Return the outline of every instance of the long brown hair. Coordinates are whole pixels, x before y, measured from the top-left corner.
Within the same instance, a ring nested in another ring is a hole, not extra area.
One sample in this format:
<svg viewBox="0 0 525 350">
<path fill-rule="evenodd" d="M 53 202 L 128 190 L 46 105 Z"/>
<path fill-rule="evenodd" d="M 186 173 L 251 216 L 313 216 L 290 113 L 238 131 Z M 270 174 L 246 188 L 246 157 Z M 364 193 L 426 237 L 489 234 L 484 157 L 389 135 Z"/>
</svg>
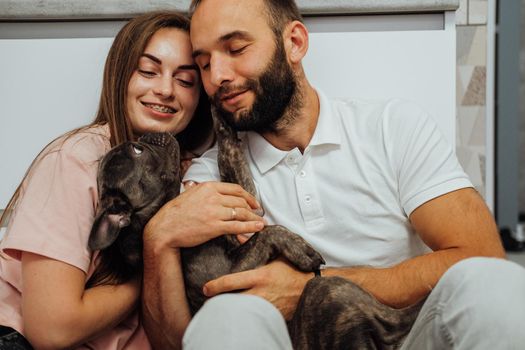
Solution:
<svg viewBox="0 0 525 350">
<path fill-rule="evenodd" d="M 102 93 L 96 118 L 94 124 L 109 123 L 112 147 L 133 139 L 133 131 L 127 115 L 126 101 L 129 82 L 150 39 L 157 31 L 163 28 L 177 28 L 189 33 L 189 19 L 177 12 L 162 11 L 149 13 L 135 18 L 128 22 L 120 31 L 115 38 L 107 57 L 104 71 Z M 183 131 L 177 137 L 182 144 L 181 148 L 187 150 L 196 148 L 205 141 L 212 128 L 212 123 L 208 99 L 201 86 L 200 99 L 195 114 L 187 128 Z"/>
<path fill-rule="evenodd" d="M 171 11 L 159 11 L 145 14 L 130 20 L 117 34 L 109 51 L 104 68 L 102 90 L 97 113 L 93 122 L 86 126 L 71 131 L 62 136 L 64 140 L 77 133 L 93 126 L 107 124 L 110 131 L 110 142 L 111 148 L 134 138 L 133 130 L 127 115 L 127 109 L 126 102 L 129 82 L 133 73 L 137 68 L 139 60 L 152 36 L 159 30 L 163 28 L 175 28 L 188 32 L 190 24 L 187 17 L 177 12 Z M 201 85 L 200 99 L 194 115 L 185 130 L 176 135 L 182 150 L 190 151 L 198 148 L 208 141 L 212 131 L 212 122 L 209 101 Z M 55 143 L 51 141 L 35 158 L 5 209 L 0 218 L 0 226 L 6 223 L 21 194 L 22 185 L 35 164 L 47 154 L 55 150 L 49 150 L 49 146 Z M 95 271 L 97 284 L 107 276 L 108 270 L 103 258 Z"/>
</svg>

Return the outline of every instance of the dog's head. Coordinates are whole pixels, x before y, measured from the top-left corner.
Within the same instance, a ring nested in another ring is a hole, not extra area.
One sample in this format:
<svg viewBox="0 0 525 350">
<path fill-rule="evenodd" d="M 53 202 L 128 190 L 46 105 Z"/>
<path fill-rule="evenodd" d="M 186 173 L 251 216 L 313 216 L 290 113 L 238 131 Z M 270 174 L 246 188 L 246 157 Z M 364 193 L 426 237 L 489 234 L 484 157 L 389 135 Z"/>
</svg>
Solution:
<svg viewBox="0 0 525 350">
<path fill-rule="evenodd" d="M 98 179 L 99 202 L 94 223 L 89 240 L 89 247 L 93 250 L 104 249 L 114 243 L 122 229 L 129 228 L 132 234 L 142 233 L 143 227 L 155 212 L 166 202 L 179 194 L 180 186 L 180 155 L 179 146 L 175 138 L 170 133 L 150 133 L 142 136 L 135 142 L 127 142 L 111 149 L 102 159 L 99 166 Z"/>
</svg>

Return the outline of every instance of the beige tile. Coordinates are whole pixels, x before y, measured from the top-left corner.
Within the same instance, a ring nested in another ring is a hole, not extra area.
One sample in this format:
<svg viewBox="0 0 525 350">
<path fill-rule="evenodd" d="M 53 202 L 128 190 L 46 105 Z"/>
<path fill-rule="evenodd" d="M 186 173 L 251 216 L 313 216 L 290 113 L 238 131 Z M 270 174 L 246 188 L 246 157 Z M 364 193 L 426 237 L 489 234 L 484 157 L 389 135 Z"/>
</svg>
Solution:
<svg viewBox="0 0 525 350">
<path fill-rule="evenodd" d="M 470 135 L 470 139 L 468 141 L 468 145 L 472 147 L 480 147 L 484 150 L 486 144 L 486 140 L 485 113 L 486 108 L 484 105 L 480 107 L 473 107 L 477 109 L 475 121 Z"/>
<path fill-rule="evenodd" d="M 459 8 L 457 9 L 455 14 L 456 16 L 456 25 L 466 25 L 468 24 L 468 20 L 467 16 L 468 12 L 468 0 L 460 0 L 459 4 Z"/>
<path fill-rule="evenodd" d="M 475 30 L 474 35 L 469 52 L 466 64 L 481 66 L 486 66 L 487 52 L 487 31 L 486 26 L 481 25 L 479 26 L 472 26 Z"/>
<path fill-rule="evenodd" d="M 479 191 L 478 191 L 485 199 L 486 191 L 486 158 L 485 154 L 486 154 L 485 150 L 483 150 L 483 153 L 479 153 L 479 157 L 481 173 L 483 185 Z"/>
<path fill-rule="evenodd" d="M 466 93 L 475 67 L 468 65 L 458 65 L 456 71 L 456 106 L 461 106 L 464 97 Z"/>
<path fill-rule="evenodd" d="M 469 146 L 469 141 L 471 138 L 472 132 L 476 123 L 477 113 L 478 115 L 478 107 L 468 107 L 460 106 L 457 108 L 458 112 L 458 128 L 456 132 L 459 134 L 460 142 L 458 145 L 463 146 Z"/>
<path fill-rule="evenodd" d="M 486 104 L 486 67 L 476 66 L 474 70 L 465 95 L 461 103 L 464 106 L 478 106 Z"/>
<path fill-rule="evenodd" d="M 481 170 L 479 154 L 468 147 L 462 146 L 456 148 L 456 152 L 460 163 L 464 170 L 469 177 L 474 187 L 482 187 L 484 186 L 482 178 L 482 174 Z"/>
<path fill-rule="evenodd" d="M 468 25 L 479 25 L 483 24 L 483 25 L 487 24 L 488 4 L 488 0 L 469 0 L 468 15 Z"/>
<path fill-rule="evenodd" d="M 456 56 L 458 65 L 466 65 L 472 44 L 476 31 L 476 27 L 462 26 L 458 26 L 456 29 Z"/>
</svg>

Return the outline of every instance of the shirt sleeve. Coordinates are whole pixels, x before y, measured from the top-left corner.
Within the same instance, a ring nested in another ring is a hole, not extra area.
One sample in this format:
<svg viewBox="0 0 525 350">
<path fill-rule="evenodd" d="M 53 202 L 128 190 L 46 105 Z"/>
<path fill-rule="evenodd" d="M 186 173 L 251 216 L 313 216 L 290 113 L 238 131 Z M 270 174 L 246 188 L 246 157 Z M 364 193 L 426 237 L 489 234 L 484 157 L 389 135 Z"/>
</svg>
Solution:
<svg viewBox="0 0 525 350">
<path fill-rule="evenodd" d="M 218 147 L 216 143 L 212 148 L 205 152 L 202 156 L 198 158 L 194 158 L 190 167 L 183 178 L 183 182 L 189 181 L 193 181 L 198 183 L 210 181 L 220 181 L 220 174 L 218 168 L 217 158 L 218 152 Z"/>
<path fill-rule="evenodd" d="M 460 165 L 453 149 L 449 143 L 444 137 L 434 120 L 417 105 L 398 100 L 388 105 L 385 113 L 384 126 L 385 144 L 390 153 L 391 161 L 397 176 L 400 200 L 405 213 L 409 216 L 417 207 L 434 198 L 461 188 L 472 187 L 472 184 Z"/>
<path fill-rule="evenodd" d="M 98 161 L 87 162 L 83 157 L 79 156 L 69 148 L 64 147 L 51 151 L 36 162 L 24 184 L 22 194 L 18 202 L 1 245 L 2 251 L 16 259 L 20 259 L 22 251 L 34 253 L 67 263 L 77 267 L 87 273 L 92 255 L 87 246 L 89 236 L 93 222 L 97 199 L 96 176 Z"/>
</svg>

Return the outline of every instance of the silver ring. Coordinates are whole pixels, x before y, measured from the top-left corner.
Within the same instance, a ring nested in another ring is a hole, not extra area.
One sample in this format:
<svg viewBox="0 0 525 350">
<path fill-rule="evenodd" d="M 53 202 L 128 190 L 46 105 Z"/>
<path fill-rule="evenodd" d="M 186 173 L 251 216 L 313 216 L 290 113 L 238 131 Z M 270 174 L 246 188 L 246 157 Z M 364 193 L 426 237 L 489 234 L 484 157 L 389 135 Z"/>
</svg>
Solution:
<svg viewBox="0 0 525 350">
<path fill-rule="evenodd" d="M 231 220 L 235 220 L 237 215 L 236 211 L 233 207 L 231 210 L 232 210 L 231 213 Z"/>
</svg>

